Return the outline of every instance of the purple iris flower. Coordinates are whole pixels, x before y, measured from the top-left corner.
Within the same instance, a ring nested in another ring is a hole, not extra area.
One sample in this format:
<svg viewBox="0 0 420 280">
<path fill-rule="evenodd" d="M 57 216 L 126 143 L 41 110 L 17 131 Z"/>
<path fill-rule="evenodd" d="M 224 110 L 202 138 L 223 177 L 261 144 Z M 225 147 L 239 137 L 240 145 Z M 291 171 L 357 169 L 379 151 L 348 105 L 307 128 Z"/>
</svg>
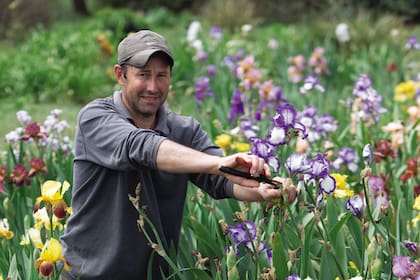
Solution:
<svg viewBox="0 0 420 280">
<path fill-rule="evenodd" d="M 202 76 L 201 76 L 195 84 L 195 96 L 196 100 L 200 105 L 206 95 L 207 96 L 215 97 L 215 95 L 213 91 L 211 90 L 210 85 L 210 80 L 208 77 Z"/>
<path fill-rule="evenodd" d="M 335 120 L 331 115 L 327 114 L 323 114 L 317 118 L 316 127 L 324 133 L 322 134 L 327 133 L 334 132 L 338 130 L 338 126 Z"/>
<path fill-rule="evenodd" d="M 360 218 L 362 213 L 363 205 L 363 200 L 360 195 L 355 195 L 351 197 L 346 201 L 346 206 L 345 204 L 346 209 L 350 211 L 353 215 Z"/>
<path fill-rule="evenodd" d="M 365 75 L 361 75 L 356 82 L 353 92 L 354 97 L 361 99 L 361 103 L 358 108 L 353 109 L 354 113 L 357 118 L 357 121 L 362 120 L 368 124 L 380 122 L 380 115 L 388 111 L 381 106 L 382 98 L 372 86 L 372 82 L 369 76 Z M 356 113 L 356 109 L 358 110 Z"/>
<path fill-rule="evenodd" d="M 242 244 L 250 251 L 253 252 L 256 245 L 254 241 L 256 241 L 256 233 L 257 231 L 255 223 L 252 221 L 247 221 L 243 224 L 238 224 L 234 226 L 228 226 L 228 234 L 233 240 L 235 244 L 235 251 L 238 256 L 239 253 L 238 247 Z M 260 254 L 265 253 L 269 261 L 271 261 L 272 255 L 272 250 L 266 247 L 266 243 L 264 241 L 260 241 L 258 245 L 258 253 Z"/>
<path fill-rule="evenodd" d="M 252 154 L 257 155 L 263 158 L 274 156 L 276 150 L 274 146 L 266 139 L 258 137 L 255 137 L 250 139 L 251 143 L 252 141 L 253 146 L 252 151 L 251 149 Z"/>
<path fill-rule="evenodd" d="M 336 182 L 334 178 L 329 175 L 329 162 L 325 154 L 318 154 L 314 159 L 310 159 L 304 154 L 294 153 L 286 159 L 285 166 L 288 170 L 291 177 L 292 176 L 298 174 L 303 174 L 306 182 L 311 180 L 315 180 L 319 185 L 319 191 L 317 199 L 317 206 L 320 206 L 324 198 L 324 194 L 331 194 L 335 190 L 336 186 Z"/>
<path fill-rule="evenodd" d="M 374 198 L 375 206 L 380 207 L 388 207 L 390 203 L 388 197 L 388 191 L 385 187 L 385 181 L 382 177 L 375 175 L 370 175 L 368 179 L 367 185 L 372 191 L 374 195 Z"/>
<path fill-rule="evenodd" d="M 419 244 L 418 243 L 407 240 L 406 240 L 403 242 L 405 247 L 411 252 L 416 255 L 418 254 L 418 248 Z"/>
<path fill-rule="evenodd" d="M 227 56 L 223 58 L 222 66 L 229 68 L 232 74 L 236 73 L 237 63 L 232 56 Z"/>
<path fill-rule="evenodd" d="M 310 175 L 312 179 L 313 178 L 317 179 L 326 177 L 329 173 L 329 162 L 325 154 L 317 154 L 315 158 L 312 161 L 312 166 L 311 171 L 307 174 Z"/>
<path fill-rule="evenodd" d="M 374 195 L 376 195 L 379 193 L 385 192 L 385 182 L 383 178 L 379 176 L 375 175 L 370 175 L 367 183 L 368 187 L 373 191 Z"/>
<path fill-rule="evenodd" d="M 301 280 L 301 279 L 298 274 L 293 274 L 291 275 L 286 277 L 285 280 Z"/>
<path fill-rule="evenodd" d="M 291 136 L 291 134 L 295 135 L 299 130 L 302 134 L 302 138 L 306 138 L 306 128 L 302 123 L 297 120 L 297 112 L 294 106 L 288 103 L 276 106 L 277 114 L 273 117 L 272 121 L 274 125 L 272 129 L 270 130 L 268 138 L 272 145 L 283 145 L 287 143 Z"/>
<path fill-rule="evenodd" d="M 316 203 L 317 209 L 320 209 L 322 204 L 324 200 L 324 193 L 323 191 L 319 191 L 316 199 Z"/>
<path fill-rule="evenodd" d="M 206 62 L 206 61 L 208 57 L 208 56 L 207 52 L 203 51 L 199 51 L 196 55 L 197 60 L 203 63 Z"/>
<path fill-rule="evenodd" d="M 388 200 L 388 195 L 385 193 L 381 193 L 374 197 L 374 202 L 375 206 L 379 207 L 389 207 L 390 203 L 389 198 Z"/>
<path fill-rule="evenodd" d="M 370 166 L 373 161 L 373 152 L 370 144 L 366 144 L 363 149 L 362 154 L 366 166 Z"/>
<path fill-rule="evenodd" d="M 235 89 L 232 96 L 231 101 L 230 109 L 228 118 L 230 122 L 232 122 L 238 117 L 236 116 L 242 115 L 245 113 L 244 109 L 244 105 L 242 101 L 242 96 L 243 92 L 238 89 Z"/>
<path fill-rule="evenodd" d="M 349 147 L 342 147 L 338 152 L 338 157 L 332 162 L 332 166 L 336 169 L 338 170 L 342 170 L 343 168 L 341 167 L 346 166 L 351 172 L 355 172 L 358 170 L 359 166 L 359 157 L 354 149 Z"/>
<path fill-rule="evenodd" d="M 324 92 L 325 90 L 323 86 L 319 84 L 319 80 L 317 76 L 313 74 L 309 74 L 305 77 L 303 86 L 300 88 L 300 92 L 303 94 L 305 94 L 310 91 L 314 89 L 315 89 L 321 92 Z"/>
<path fill-rule="evenodd" d="M 407 40 L 407 41 L 405 45 L 405 49 L 408 50 L 420 50 L 420 44 L 416 36 L 410 36 Z"/>
<path fill-rule="evenodd" d="M 239 121 L 239 125 L 240 129 L 244 135 L 248 140 L 250 139 L 258 136 L 257 132 L 259 131 L 259 127 L 254 125 L 252 121 L 248 118 L 250 117 L 242 117 Z"/>
<path fill-rule="evenodd" d="M 401 279 L 418 279 L 418 275 L 420 271 L 420 266 L 418 262 L 411 262 L 410 257 L 408 256 L 397 256 L 395 257 L 394 257 L 392 262 L 393 266 L 392 268 L 393 274 Z"/>
<path fill-rule="evenodd" d="M 322 138 L 327 138 L 329 133 L 334 132 L 338 130 L 338 125 L 334 118 L 330 115 L 326 114 L 319 116 L 317 114 L 317 107 L 311 105 L 306 106 L 302 112 L 299 112 L 297 117 L 298 121 L 304 125 L 306 129 L 307 137 L 308 141 L 312 143 Z"/>
<path fill-rule="evenodd" d="M 206 68 L 208 76 L 210 77 L 214 77 L 216 75 L 217 71 L 217 67 L 215 65 L 211 64 L 209 66 L 208 64 Z"/>
<path fill-rule="evenodd" d="M 212 26 L 210 30 L 210 37 L 216 40 L 217 41 L 221 40 L 223 36 L 222 31 L 222 27 L 220 26 Z"/>
<path fill-rule="evenodd" d="M 366 98 L 367 96 L 367 92 L 372 86 L 372 81 L 370 77 L 366 75 L 361 75 L 357 80 L 354 87 L 353 92 L 353 96 L 357 97 Z"/>
<path fill-rule="evenodd" d="M 318 110 L 317 107 L 311 104 L 309 105 L 307 105 L 301 112 L 301 118 L 306 117 L 312 118 L 316 116 L 318 114 Z"/>
<path fill-rule="evenodd" d="M 228 226 L 228 232 L 229 236 L 233 239 L 236 245 L 242 244 L 246 244 L 249 241 L 255 239 L 256 235 L 256 227 L 255 223 L 251 221 L 248 221 L 244 224 L 238 224 L 234 226 Z"/>
<path fill-rule="evenodd" d="M 320 189 L 323 193 L 330 194 L 334 191 L 336 186 L 336 182 L 334 178 L 329 175 L 329 169 L 330 164 L 325 154 L 317 154 L 315 158 L 312 161 L 311 169 L 306 175 L 308 179 L 312 179 L 319 180 L 319 185 Z"/>
<path fill-rule="evenodd" d="M 333 193 L 336 187 L 336 181 L 333 176 L 327 175 L 329 176 L 326 176 L 321 179 L 319 184 L 320 188 L 321 191 L 326 194 L 330 194 Z"/>
<path fill-rule="evenodd" d="M 254 119 L 257 121 L 261 121 L 262 117 L 262 103 L 260 103 L 256 106 L 254 114 Z"/>
<path fill-rule="evenodd" d="M 244 53 L 245 53 L 243 49 L 239 49 L 235 55 L 233 56 L 228 56 L 224 57 L 222 64 L 222 66 L 224 66 L 230 69 L 231 73 L 235 75 L 237 67 L 238 62 L 243 59 Z"/>
<path fill-rule="evenodd" d="M 293 176 L 297 174 L 305 174 L 309 171 L 311 170 L 311 162 L 307 157 L 305 154 L 296 153 L 292 153 L 286 160 L 285 165 L 287 169 L 289 172 L 290 176 Z"/>
<path fill-rule="evenodd" d="M 274 172 L 278 172 L 280 168 L 280 162 L 279 158 L 275 155 L 276 149 L 277 148 L 273 145 L 266 139 L 258 137 L 254 137 L 249 139 L 252 144 L 251 153 L 251 154 L 256 155 L 264 159 L 268 165 L 272 168 Z"/>
</svg>

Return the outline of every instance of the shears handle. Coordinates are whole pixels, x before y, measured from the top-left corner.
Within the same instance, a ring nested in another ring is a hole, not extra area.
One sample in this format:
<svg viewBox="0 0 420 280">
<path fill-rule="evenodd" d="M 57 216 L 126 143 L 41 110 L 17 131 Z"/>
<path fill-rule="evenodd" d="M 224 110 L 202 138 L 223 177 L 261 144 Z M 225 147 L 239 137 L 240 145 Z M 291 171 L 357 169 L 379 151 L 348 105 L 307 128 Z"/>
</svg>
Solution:
<svg viewBox="0 0 420 280">
<path fill-rule="evenodd" d="M 233 175 L 248 179 L 252 179 L 257 181 L 260 182 L 267 183 L 272 185 L 276 188 L 278 188 L 281 183 L 281 182 L 276 181 L 266 177 L 265 174 L 263 174 L 257 177 L 252 176 L 249 172 L 245 172 L 237 170 L 233 168 L 222 166 L 223 167 L 219 167 L 220 171 Z M 241 158 L 237 157 L 236 160 L 238 163 L 248 168 L 250 168 L 251 166 L 252 165 Z"/>
</svg>

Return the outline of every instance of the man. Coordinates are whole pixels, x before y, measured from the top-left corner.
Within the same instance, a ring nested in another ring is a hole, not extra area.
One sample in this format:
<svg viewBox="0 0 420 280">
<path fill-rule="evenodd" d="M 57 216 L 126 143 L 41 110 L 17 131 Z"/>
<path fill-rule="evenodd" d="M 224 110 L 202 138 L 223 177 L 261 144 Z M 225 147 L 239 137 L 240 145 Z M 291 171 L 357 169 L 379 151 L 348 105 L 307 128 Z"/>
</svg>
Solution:
<svg viewBox="0 0 420 280">
<path fill-rule="evenodd" d="M 223 173 L 218 168 L 225 166 L 249 172 L 255 176 L 262 174 L 271 174 L 263 159 L 242 153 L 224 157 L 220 148 L 212 144 L 206 133 L 194 118 L 181 116 L 169 110 L 164 104 L 168 93 L 172 68 L 174 61 L 166 40 L 159 34 L 147 30 L 143 30 L 125 37 L 118 46 L 118 63 L 113 68 L 121 89 L 110 97 L 93 101 L 79 112 L 75 144 L 74 173 L 72 200 L 73 213 L 68 220 L 66 231 L 62 238 L 65 257 L 72 268 L 71 272 L 63 272 L 62 279 L 145 279 L 149 276 L 159 280 L 161 271 L 167 272 L 164 260 L 156 255 L 144 235 L 137 227 L 138 213 L 127 196 L 135 194 L 136 186 L 140 185 L 140 207 L 145 207 L 146 215 L 153 223 L 166 250 L 173 244 L 177 248 L 188 181 L 192 182 L 216 199 L 227 198 L 250 201 L 268 200 L 280 196 L 280 192 L 256 181 Z M 152 262 L 153 274 L 148 276 L 148 262 Z M 237 163 L 238 158 L 244 160 L 249 168 Z"/>
</svg>

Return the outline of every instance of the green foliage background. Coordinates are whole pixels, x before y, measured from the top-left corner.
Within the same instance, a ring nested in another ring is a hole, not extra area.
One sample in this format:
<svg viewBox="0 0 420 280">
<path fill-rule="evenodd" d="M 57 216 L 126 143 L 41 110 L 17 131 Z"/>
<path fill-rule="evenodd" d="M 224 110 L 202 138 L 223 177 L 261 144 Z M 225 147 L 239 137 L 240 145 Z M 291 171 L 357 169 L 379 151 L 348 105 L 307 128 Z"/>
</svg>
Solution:
<svg viewBox="0 0 420 280">
<path fill-rule="evenodd" d="M 388 1 L 380 1 L 380 12 L 362 8 L 361 1 L 355 1 L 361 5 L 348 5 L 340 1 L 310 1 L 312 6 L 295 21 L 285 15 L 301 10 L 306 1 L 296 1 L 285 9 L 286 1 L 279 1 L 280 6 L 269 10 L 273 14 L 278 7 L 279 14 L 264 17 L 260 5 L 247 1 L 214 1 L 208 3 L 198 16 L 188 11 L 174 11 L 162 6 L 144 11 L 112 8 L 120 1 L 104 1 L 109 7 L 99 9 L 99 3 L 95 3 L 95 13 L 89 17 L 80 17 L 74 14 L 65 16 L 59 21 L 47 21 L 29 27 L 22 22 L 11 21 L 10 29 L 2 32 L 4 38 L 0 43 L 0 108 L 6 122 L 0 129 L 0 136 L 19 126 L 15 119 L 16 110 L 27 110 L 39 121 L 53 108 L 62 108 L 64 118 L 74 127 L 78 109 L 92 99 L 109 95 L 117 87 L 112 75 L 112 67 L 116 60 L 116 48 L 119 41 L 129 32 L 148 27 L 165 35 L 172 47 L 176 62 L 173 70 L 172 85 L 168 103 L 172 109 L 183 114 L 192 115 L 200 120 L 212 138 L 235 125 L 226 121 L 232 92 L 238 82 L 226 68 L 221 68 L 211 85 L 219 99 L 207 99 L 203 107 L 198 108 L 194 96 L 194 85 L 198 77 L 205 73 L 204 65 L 194 61 L 195 52 L 186 42 L 187 27 L 194 20 L 199 20 L 204 28 L 202 39 L 209 52 L 209 64 L 220 65 L 225 55 L 234 55 L 239 47 L 231 47 L 233 42 L 247 53 L 253 55 L 264 76 L 272 78 L 274 83 L 281 86 L 285 97 L 300 110 L 307 104 L 313 104 L 323 112 L 333 115 L 344 128 L 330 139 L 338 145 L 351 145 L 361 149 L 364 144 L 389 136 L 379 131 L 381 125 L 400 118 L 408 118 L 402 106 L 395 106 L 393 99 L 395 85 L 409 78 L 414 73 L 419 73 L 418 68 L 406 68 L 410 61 L 420 61 L 419 54 L 407 54 L 403 47 L 409 35 L 420 35 L 420 26 L 411 23 L 400 13 L 387 13 Z M 385 238 L 385 229 L 408 238 L 407 230 L 400 223 L 412 218 L 413 191 L 414 181 L 404 185 L 399 180 L 408 157 L 416 153 L 416 135 L 412 130 L 398 160 L 389 160 L 373 171 L 394 174 L 390 183 L 395 189 L 394 203 L 397 207 L 396 216 L 385 216 L 381 225 L 371 225 L 366 234 L 359 220 L 347 213 L 338 217 L 343 201 L 329 200 L 325 220 L 331 222 L 319 232 L 309 213 L 297 205 L 286 211 L 305 227 L 306 235 L 300 236 L 293 223 L 287 223 L 279 230 L 280 216 L 272 214 L 264 226 L 264 233 L 274 233 L 272 246 L 278 252 L 275 256 L 279 267 L 285 268 L 289 257 L 285 252 L 299 249 L 301 262 L 297 270 L 303 275 L 321 275 L 324 279 L 338 274 L 341 268 L 343 275 L 355 274 L 347 266 L 347 261 L 351 259 L 367 273 L 371 271 L 370 260 L 364 253 L 376 233 Z M 228 241 L 221 231 L 218 220 L 223 219 L 231 225 L 235 222 L 231 214 L 242 211 L 246 205 L 229 200 L 215 201 L 194 191 L 189 192 L 189 201 L 186 205 L 180 254 L 174 257 L 180 267 L 196 267 L 196 261 L 189 253 L 197 248 L 204 256 L 217 256 L 227 264 L 223 248 Z M 372 77 L 373 86 L 383 97 L 383 106 L 392 109 L 376 127 L 369 130 L 361 124 L 355 136 L 348 134 L 349 115 L 342 106 L 351 94 L 356 80 L 361 73 Z M 287 82 L 288 58 L 300 54 L 308 58 L 316 47 L 323 47 L 332 74 L 321 82 L 326 88 L 326 93 L 303 96 L 299 93 L 299 85 Z M 388 250 L 392 245 L 399 253 L 402 249 L 399 238 L 392 237 L 386 245 L 380 244 L 374 253 L 384 261 L 383 274 L 391 278 L 390 263 L 391 254 Z M 55 155 L 49 157 L 48 163 L 58 180 L 71 179 L 71 158 L 59 159 Z M 27 271 L 21 275 L 37 275 L 30 249 L 17 254 L 18 260 L 26 259 L 20 263 L 2 263 L 2 267 Z M 348 44 L 341 44 L 335 38 L 335 26 L 342 21 L 349 25 L 352 38 Z M 224 38 L 215 47 L 208 35 L 211 27 L 217 24 L 227 28 Z M 22 216 L 33 207 L 32 200 L 24 195 L 13 196 Z M 236 262 L 244 280 L 247 268 L 254 264 L 252 257 L 246 255 Z M 264 220 L 264 211 L 257 207 L 249 207 L 248 219 Z M 322 242 L 323 229 L 329 236 L 328 242 L 336 250 L 333 254 Z M 268 40 L 275 38 L 280 45 L 275 51 L 267 48 Z M 253 28 L 246 36 L 241 32 L 241 25 L 252 22 Z M 352 186 L 361 189 L 358 174 L 352 174 Z M 15 247 L 4 245 L 12 257 L 19 240 L 13 239 Z M 29 220 L 22 217 L 20 227 L 29 226 Z M 216 264 L 210 263 L 209 270 L 216 276 Z M 285 269 L 276 272 L 283 278 L 287 275 Z M 192 275 L 205 274 L 200 270 L 191 270 Z M 58 14 L 71 9 L 67 3 Z M 259 267 L 247 276 L 255 277 Z M 8 159 L 12 158 L 12 150 L 7 150 Z M 24 5 L 17 1 L 16 11 Z M 105 40 L 105 50 L 99 39 Z M 395 70 L 389 71 L 391 65 L 395 65 Z M 33 188 L 37 187 L 39 182 L 33 182 Z M 337 266 L 328 266 L 336 260 Z M 409 1 L 402 1 L 408 5 L 414 5 Z M 221 121 L 216 126 L 214 120 Z M 43 155 L 50 151 L 42 151 Z"/>
</svg>

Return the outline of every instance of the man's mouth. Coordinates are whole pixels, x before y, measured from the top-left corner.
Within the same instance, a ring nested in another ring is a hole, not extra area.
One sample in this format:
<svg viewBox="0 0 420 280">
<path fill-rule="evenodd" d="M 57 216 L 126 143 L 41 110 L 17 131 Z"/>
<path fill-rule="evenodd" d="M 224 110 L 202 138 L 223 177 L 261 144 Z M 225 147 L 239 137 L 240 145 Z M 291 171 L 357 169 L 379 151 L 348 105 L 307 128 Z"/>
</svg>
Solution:
<svg viewBox="0 0 420 280">
<path fill-rule="evenodd" d="M 157 96 L 141 96 L 140 98 L 145 100 L 148 101 L 158 101 L 159 99 L 159 97 Z"/>
</svg>

